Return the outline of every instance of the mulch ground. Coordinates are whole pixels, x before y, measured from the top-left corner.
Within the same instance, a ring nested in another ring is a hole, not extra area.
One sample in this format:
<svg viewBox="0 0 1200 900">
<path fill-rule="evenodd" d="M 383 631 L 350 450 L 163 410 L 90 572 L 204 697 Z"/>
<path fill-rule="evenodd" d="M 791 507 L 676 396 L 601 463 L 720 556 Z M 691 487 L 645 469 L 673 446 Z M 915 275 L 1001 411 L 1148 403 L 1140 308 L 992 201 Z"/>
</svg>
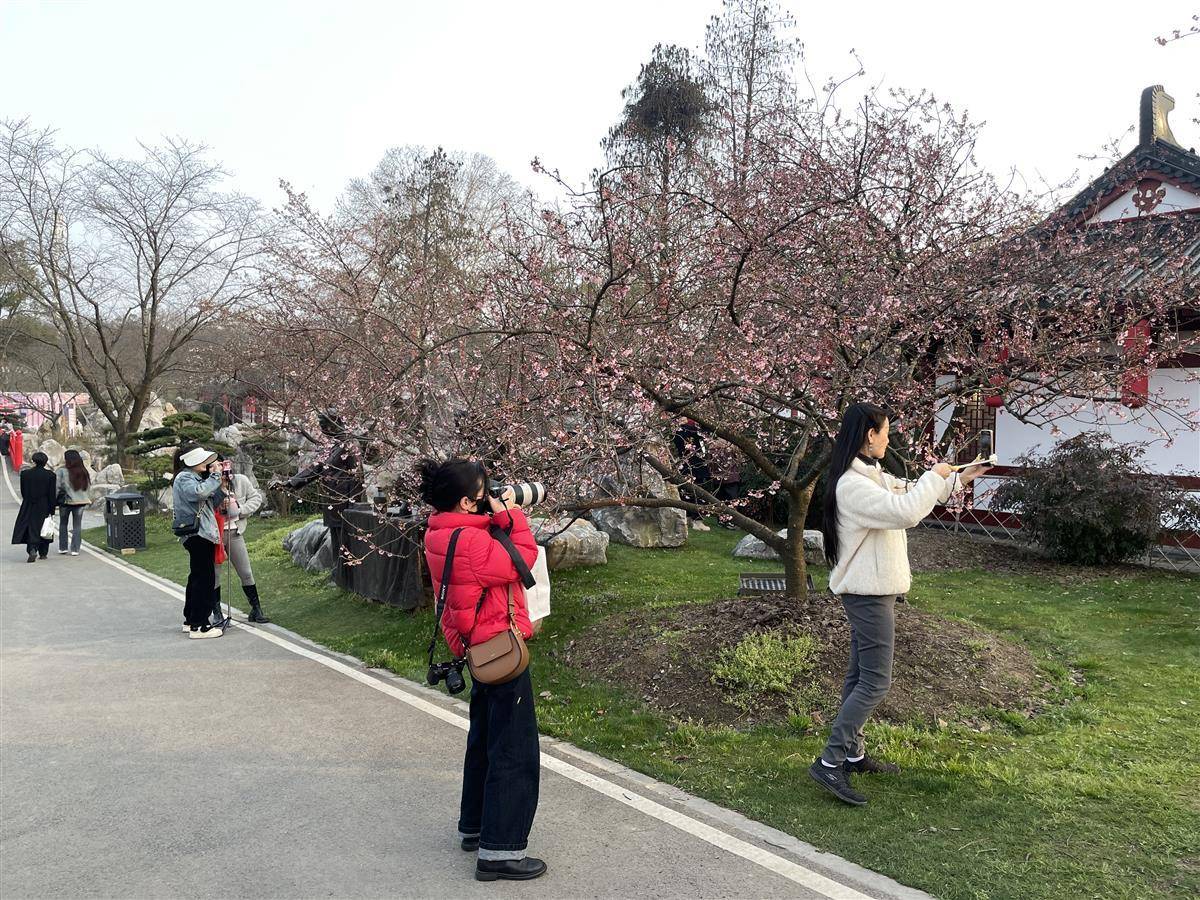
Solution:
<svg viewBox="0 0 1200 900">
<path fill-rule="evenodd" d="M 749 635 L 765 632 L 814 636 L 820 648 L 813 675 L 819 681 L 821 700 L 808 713 L 819 727 L 837 710 L 848 655 L 849 626 L 839 600 L 828 594 L 813 594 L 805 603 L 778 597 L 741 598 L 615 615 L 592 627 L 562 650 L 563 659 L 580 673 L 627 689 L 650 705 L 677 718 L 743 727 L 784 721 L 796 709 L 789 694 L 764 694 L 749 712 L 732 705 L 712 677 L 713 665 L 724 649 L 734 647 Z M 999 707 L 1032 717 L 1044 708 L 1054 687 L 1040 671 L 1029 650 L 975 626 L 898 603 L 892 689 L 875 715 L 894 722 L 965 723 L 984 729 L 989 727 L 976 711 Z M 910 552 L 914 570 L 980 569 L 1035 575 L 1062 582 L 1097 576 L 1097 571 L 1061 566 L 1011 548 L 980 544 L 949 534 L 918 532 L 911 535 Z"/>
<path fill-rule="evenodd" d="M 965 570 L 980 570 L 1001 574 L 1024 574 L 1046 579 L 1058 583 L 1069 583 L 1098 578 L 1128 576 L 1146 572 L 1144 568 L 1128 565 L 1097 567 L 1072 566 L 1056 562 L 1015 544 L 994 542 L 922 527 L 908 532 L 909 559 L 912 572 L 931 572 Z"/>
</svg>

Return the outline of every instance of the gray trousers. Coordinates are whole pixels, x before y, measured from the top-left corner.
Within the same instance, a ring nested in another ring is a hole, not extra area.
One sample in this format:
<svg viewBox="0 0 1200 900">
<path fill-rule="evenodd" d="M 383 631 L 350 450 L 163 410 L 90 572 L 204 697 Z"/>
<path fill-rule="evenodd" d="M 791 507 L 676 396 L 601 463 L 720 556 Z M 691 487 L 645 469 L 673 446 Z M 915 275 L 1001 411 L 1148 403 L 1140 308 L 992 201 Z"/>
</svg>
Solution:
<svg viewBox="0 0 1200 900">
<path fill-rule="evenodd" d="M 821 758 L 826 762 L 839 766 L 849 757 L 861 757 L 865 752 L 863 727 L 872 713 L 885 696 L 891 685 L 895 630 L 894 621 L 895 596 L 869 596 L 845 594 L 841 598 L 851 629 L 850 659 L 843 687 L 841 706 Z"/>
<path fill-rule="evenodd" d="M 81 527 L 84 505 L 67 504 L 59 508 L 60 523 L 59 536 L 59 551 L 68 551 L 68 522 L 71 526 L 70 541 L 70 551 L 78 553 L 81 547 Z"/>
</svg>

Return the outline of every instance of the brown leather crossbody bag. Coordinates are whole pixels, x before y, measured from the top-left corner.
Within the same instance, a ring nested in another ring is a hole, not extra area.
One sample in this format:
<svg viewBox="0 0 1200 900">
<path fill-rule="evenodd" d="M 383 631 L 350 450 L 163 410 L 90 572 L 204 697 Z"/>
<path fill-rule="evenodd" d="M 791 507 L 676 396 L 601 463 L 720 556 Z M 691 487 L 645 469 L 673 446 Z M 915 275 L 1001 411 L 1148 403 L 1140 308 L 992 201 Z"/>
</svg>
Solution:
<svg viewBox="0 0 1200 900">
<path fill-rule="evenodd" d="M 507 587 L 508 605 L 508 628 L 488 640 L 467 649 L 467 659 L 472 679 L 484 684 L 502 684 L 513 680 L 521 675 L 528 667 L 530 658 L 528 649 L 515 621 L 515 609 L 512 584 Z"/>
</svg>

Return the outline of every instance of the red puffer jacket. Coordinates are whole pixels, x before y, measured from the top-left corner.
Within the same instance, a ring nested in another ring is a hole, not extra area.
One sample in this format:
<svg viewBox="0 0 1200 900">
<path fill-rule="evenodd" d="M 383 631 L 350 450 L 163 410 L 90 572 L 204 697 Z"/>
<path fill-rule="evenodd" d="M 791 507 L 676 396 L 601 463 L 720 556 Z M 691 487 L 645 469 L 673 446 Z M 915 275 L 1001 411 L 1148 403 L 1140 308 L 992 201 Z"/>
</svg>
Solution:
<svg viewBox="0 0 1200 900">
<path fill-rule="evenodd" d="M 462 528 L 455 550 L 445 610 L 442 619 L 442 629 L 452 653 L 457 657 L 465 655 L 465 646 L 483 643 L 508 628 L 508 586 L 512 585 L 516 624 L 525 639 L 532 637 L 532 628 L 527 611 L 525 593 L 512 559 L 503 545 L 488 534 L 489 525 L 495 524 L 508 531 L 513 543 L 526 563 L 531 568 L 537 559 L 537 546 L 523 511 L 516 509 L 491 516 L 439 512 L 430 517 L 425 540 L 425 552 L 436 596 L 439 590 L 447 551 L 454 529 Z M 476 609 L 482 592 L 485 596 L 477 616 Z"/>
</svg>

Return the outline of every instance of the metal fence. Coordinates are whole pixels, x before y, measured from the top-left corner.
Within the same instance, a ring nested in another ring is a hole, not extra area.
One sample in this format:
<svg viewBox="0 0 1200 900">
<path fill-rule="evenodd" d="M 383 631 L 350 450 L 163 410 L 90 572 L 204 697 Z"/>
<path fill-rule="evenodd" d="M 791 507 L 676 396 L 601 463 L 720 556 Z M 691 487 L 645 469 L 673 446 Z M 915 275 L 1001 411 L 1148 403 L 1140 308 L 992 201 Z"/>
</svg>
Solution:
<svg viewBox="0 0 1200 900">
<path fill-rule="evenodd" d="M 936 509 L 923 523 L 923 527 L 957 534 L 980 541 L 1027 547 L 1022 537 L 1020 518 L 1013 513 L 996 509 L 990 503 L 994 488 L 964 502 Z M 1143 557 L 1132 562 L 1143 565 L 1183 573 L 1200 574 L 1200 533 L 1163 530 L 1157 544 Z"/>
</svg>

